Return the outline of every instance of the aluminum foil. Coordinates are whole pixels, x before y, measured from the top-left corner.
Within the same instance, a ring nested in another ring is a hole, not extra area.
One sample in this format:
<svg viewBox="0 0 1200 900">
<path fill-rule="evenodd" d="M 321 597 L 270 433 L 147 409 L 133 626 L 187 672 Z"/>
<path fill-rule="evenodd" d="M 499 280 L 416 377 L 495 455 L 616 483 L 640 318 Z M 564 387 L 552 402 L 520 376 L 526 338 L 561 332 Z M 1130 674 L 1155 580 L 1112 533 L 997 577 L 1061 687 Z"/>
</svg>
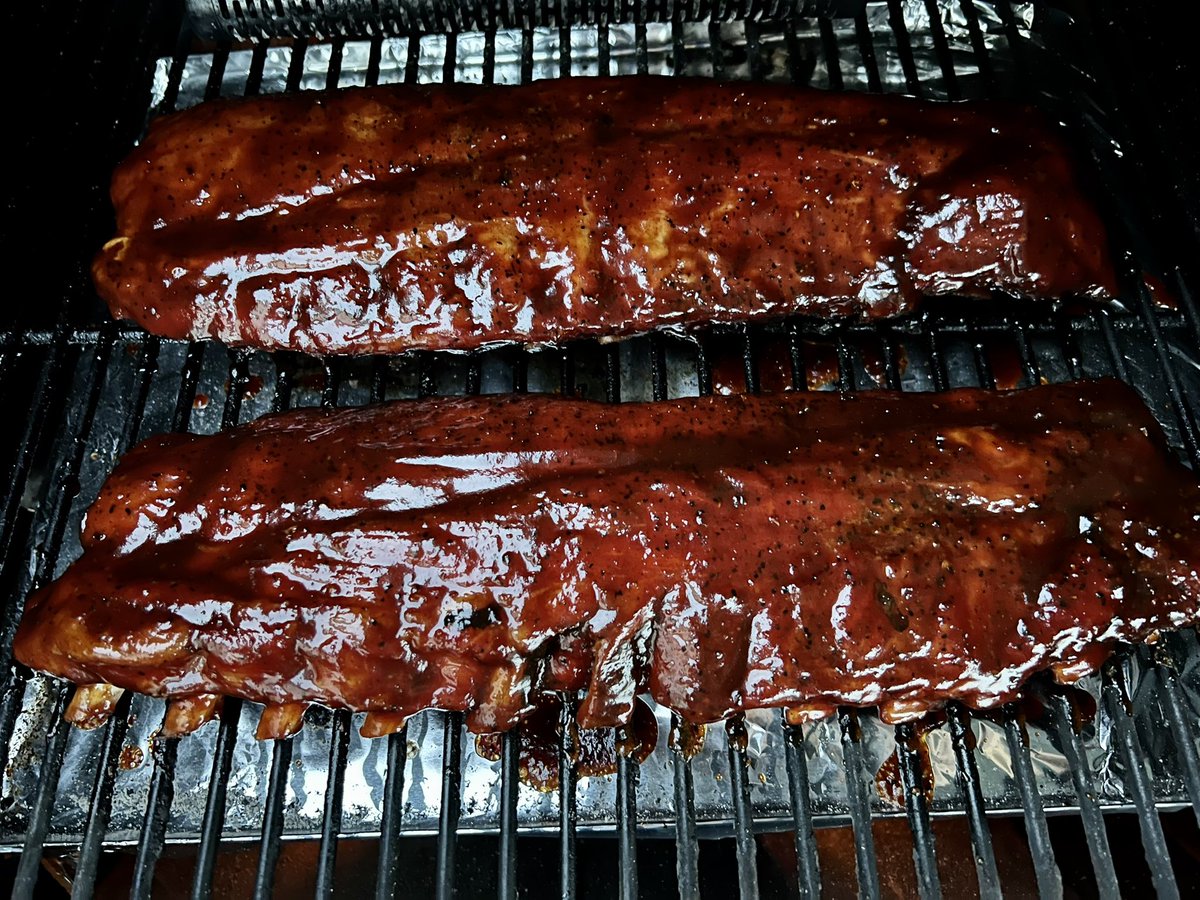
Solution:
<svg viewBox="0 0 1200 900">
<path fill-rule="evenodd" d="M 1011 76 L 1003 25 L 988 4 L 975 4 L 992 79 L 983 77 L 960 3 L 935 3 L 952 56 L 953 86 L 935 55 L 927 4 L 910 0 L 900 6 L 915 53 L 907 76 L 886 4 L 869 5 L 869 43 L 884 90 L 906 91 L 915 76 L 928 97 L 971 96 L 1003 92 Z M 719 24 L 722 53 L 712 54 L 708 25 L 682 25 L 684 56 L 676 60 L 671 25 L 645 25 L 646 67 L 652 73 L 797 80 L 825 88 L 832 85 L 820 34 L 814 23 L 802 23 L 792 36 L 769 23 L 733 23 Z M 56 573 L 79 554 L 78 522 L 129 438 L 123 431 L 133 417 L 138 345 L 132 342 L 113 351 L 96 420 L 86 438 L 84 465 Z M 0 849 L 18 846 L 43 773 L 38 770 L 58 684 L 39 675 L 28 683 L 0 790 Z M 133 699 L 106 839 L 134 843 L 142 826 L 164 706 L 158 699 Z M 330 758 L 330 715 L 313 709 L 294 740 L 284 808 L 286 836 L 319 833 Z M 450 67 L 445 36 L 422 36 L 413 52 L 405 37 L 383 41 L 379 81 L 484 81 L 484 36 L 458 35 Z M 1123 662 L 1138 728 L 1148 752 L 1156 797 L 1166 806 L 1186 802 L 1178 761 L 1159 703 L 1160 678 L 1141 652 Z M 227 790 L 224 839 L 255 839 L 260 829 L 273 747 L 252 738 L 260 708 L 244 705 Z M 781 720 L 777 711 L 747 715 L 750 798 L 758 827 L 787 827 L 791 822 Z M 431 832 L 437 828 L 442 776 L 442 714 L 429 711 L 410 720 L 402 824 L 406 832 Z M 104 733 L 70 730 L 48 833 L 49 844 L 77 842 L 87 819 Z M 179 742 L 167 840 L 197 840 L 208 795 L 218 726 L 213 722 Z M 368 836 L 379 831 L 388 741 L 358 736 L 359 715 L 351 736 L 343 794 L 343 833 Z M 818 823 L 844 821 L 848 815 L 847 778 L 838 723 L 825 719 L 803 729 L 812 807 Z M 726 829 L 732 818 L 729 761 L 724 730 L 716 726 L 692 763 L 696 814 L 702 830 Z M 668 716 L 658 709 L 659 746 L 641 768 L 637 794 L 638 828 L 668 830 L 676 816 Z M 1004 729 L 986 718 L 972 720 L 983 795 L 990 810 L 1015 813 L 1021 808 Z M 499 766 L 478 756 L 470 739 L 463 741 L 461 831 L 494 829 L 498 823 Z M 232 51 L 216 79 L 212 54 L 194 54 L 184 62 L 176 105 L 189 107 L 211 93 L 238 95 L 245 89 L 252 53 Z M 1102 711 L 1082 732 L 1087 766 L 1103 803 L 1116 808 L 1130 804 L 1120 761 L 1113 749 L 1111 719 Z M 1030 727 L 1032 769 L 1047 811 L 1075 808 L 1077 794 L 1056 734 Z M 1176 443 L 1180 433 L 1157 379 L 1158 366 L 1146 336 L 1134 330 L 1114 335 L 1125 367 Z M 164 341 L 138 436 L 168 429 L 184 365 L 185 346 Z M 190 428 L 200 433 L 218 430 L 229 376 L 229 355 L 222 347 L 207 345 Z M 964 808 L 950 736 L 944 725 L 926 734 L 935 815 Z M 603 829 L 614 826 L 615 776 L 580 778 L 576 803 L 581 827 Z M 841 82 L 847 88 L 868 88 L 872 79 L 854 22 L 834 22 Z M 979 384 L 974 338 L 952 330 L 938 349 L 951 386 Z M 649 351 L 644 338 L 620 343 L 623 400 L 650 400 Z M 695 345 L 672 337 L 666 347 L 671 396 L 697 393 Z M 902 338 L 904 390 L 934 389 L 933 360 L 925 338 Z M 1028 336 L 1044 380 L 1061 381 L 1072 376 L 1056 329 Z M 521 786 L 518 819 L 524 829 L 557 828 L 558 797 Z M 862 717 L 863 753 L 870 778 L 894 753 L 893 730 L 866 712 Z M 1086 376 L 1111 374 L 1114 366 L 1103 330 L 1083 324 L 1075 335 Z M 243 422 L 267 411 L 274 372 L 270 356 L 251 355 L 252 384 L 241 411 Z M 608 26 L 609 68 L 614 74 L 638 71 L 638 37 L 633 26 Z M 502 31 L 495 36 L 495 83 L 522 81 L 522 34 Z M 569 30 L 571 74 L 597 74 L 601 66 L 598 31 L 590 28 Z M 1193 723 L 1200 708 L 1200 649 L 1191 633 L 1180 636 L 1186 662 L 1178 678 Z M 558 29 L 534 30 L 531 78 L 557 77 L 561 67 Z M 342 48 L 337 85 L 363 84 L 368 76 L 369 44 L 349 41 Z M 512 388 L 511 351 L 495 350 L 481 356 L 484 393 Z M 280 46 L 266 50 L 262 91 L 284 91 L 295 50 Z M 328 84 L 331 47 L 314 45 L 304 55 L 299 87 L 312 90 Z M 528 353 L 528 389 L 553 391 L 559 383 L 557 353 Z M 368 363 L 348 360 L 338 398 L 343 405 L 367 402 Z M 418 377 L 413 359 L 389 360 L 389 396 L 414 396 Z M 442 356 L 433 374 L 437 393 L 462 392 L 466 362 Z M 576 381 L 583 393 L 603 397 L 603 370 L 584 359 L 577 362 Z M 295 405 L 320 403 L 320 370 L 296 380 Z M 150 105 L 160 109 L 169 93 L 171 60 L 160 60 Z M 872 807 L 881 816 L 903 813 L 881 790 L 872 792 Z M 856 357 L 853 379 L 860 389 L 877 386 L 863 358 Z M 86 397 L 90 369 L 81 356 L 74 397 Z M 1183 385 L 1191 397 L 1200 397 L 1200 375 L 1188 368 Z M 1016 4 L 1017 25 L 1028 30 L 1033 6 Z M 1080 686 L 1098 697 L 1098 678 L 1089 678 Z M 44 498 L 31 497 L 29 505 L 37 517 Z M 35 519 L 35 535 L 46 530 L 45 517 Z"/>
<path fill-rule="evenodd" d="M 675 59 L 673 25 L 661 23 L 645 24 L 645 71 L 655 75 L 721 76 L 730 79 L 793 80 L 824 88 L 831 87 L 820 31 L 815 20 L 797 20 L 793 39 L 778 22 L 729 22 L 718 24 L 721 51 L 714 55 L 709 23 L 682 23 L 683 59 Z M 908 74 L 927 96 L 938 98 L 994 96 L 1011 88 L 1011 60 L 1002 20 L 990 4 L 975 2 L 982 44 L 995 82 L 989 84 L 972 44 L 967 18 L 958 0 L 937 0 L 938 20 L 950 49 L 955 86 L 952 90 L 935 50 L 928 8 L 922 0 L 903 0 L 901 20 L 913 50 L 913 70 Z M 485 34 L 470 31 L 450 38 L 440 34 L 384 39 L 377 80 L 381 83 L 408 81 L 436 84 L 451 75 L 456 82 L 485 82 Z M 347 41 L 342 46 L 336 85 L 330 85 L 331 44 L 309 45 L 304 53 L 297 87 L 307 89 L 365 84 L 370 60 L 370 41 Z M 888 3 L 869 3 L 865 13 L 867 28 L 866 46 L 874 56 L 883 90 L 911 91 Z M 833 20 L 841 83 L 848 89 L 870 89 L 872 80 L 854 20 Z M 558 28 L 538 28 L 531 31 L 532 68 L 526 73 L 532 80 L 559 77 L 562 65 L 562 34 Z M 520 30 L 504 30 L 494 33 L 495 64 L 490 76 L 497 85 L 521 83 L 523 35 Z M 600 31 L 595 27 L 567 29 L 570 75 L 601 75 Z M 175 104 L 179 109 L 200 103 L 211 90 L 213 54 L 196 54 L 186 58 Z M 608 31 L 608 74 L 634 74 L 639 71 L 638 34 L 633 25 L 609 25 Z M 266 52 L 260 91 L 273 94 L 287 89 L 294 49 L 290 46 L 271 46 Z M 244 94 L 253 51 L 245 49 L 230 52 L 215 92 L 224 97 Z M 173 60 L 158 60 L 150 105 L 158 110 L 169 93 Z M 1013 3 L 1015 21 L 1025 35 L 1032 21 L 1033 3 Z M 752 60 L 747 47 L 756 42 L 760 53 Z M 453 62 L 447 67 L 447 47 L 454 46 Z"/>
</svg>

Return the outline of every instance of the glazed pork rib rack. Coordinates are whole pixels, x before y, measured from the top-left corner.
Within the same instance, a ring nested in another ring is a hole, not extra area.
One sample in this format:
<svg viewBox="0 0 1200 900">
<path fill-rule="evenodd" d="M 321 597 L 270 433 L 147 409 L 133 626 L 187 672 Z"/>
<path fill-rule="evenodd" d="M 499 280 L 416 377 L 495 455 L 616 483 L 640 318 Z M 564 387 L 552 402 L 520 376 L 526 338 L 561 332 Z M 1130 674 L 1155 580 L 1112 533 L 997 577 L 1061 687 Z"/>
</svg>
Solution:
<svg viewBox="0 0 1200 900">
<path fill-rule="evenodd" d="M 165 55 L 156 81 L 161 111 L 211 96 L 381 80 L 515 80 L 604 71 L 791 78 L 829 89 L 887 89 L 936 97 L 1053 95 L 1090 161 L 1084 168 L 1105 202 L 1134 204 L 1109 220 L 1119 250 L 1130 238 L 1174 248 L 1139 212 L 1141 160 L 1135 153 L 1116 163 L 1102 134 L 1073 120 L 1053 59 L 1027 38 L 1026 8 L 961 4 L 959 24 L 916 20 L 901 5 L 869 7 L 861 18 L 698 22 L 650 22 L 506 30 L 407 37 L 391 32 L 363 41 L 312 37 L 290 47 L 219 45 L 195 52 L 187 33 L 176 43 L 164 10 L 131 3 L 108 12 L 97 5 L 64 29 L 67 62 L 99 58 L 76 137 L 95 149 L 74 173 L 94 202 L 78 232 L 63 235 L 77 268 L 47 273 L 48 291 L 59 290 L 66 313 L 46 329 L 36 303 L 23 312 L 31 327 L 0 334 L 0 369 L 23 427 L 4 438 L 3 576 L 9 597 L 22 598 L 77 556 L 78 521 L 119 451 L 143 437 L 170 430 L 210 432 L 285 406 L 348 405 L 417 394 L 562 390 L 609 401 L 798 388 L 939 390 L 967 385 L 1004 386 L 1110 375 L 1137 385 L 1176 448 L 1195 462 L 1194 382 L 1177 355 L 1198 352 L 1187 280 L 1177 282 L 1182 311 L 1155 311 L 1130 283 L 1121 295 L 1132 314 L 1012 307 L 946 312 L 875 325 L 789 322 L 779 328 L 720 329 L 692 343 L 661 334 L 602 348 L 585 342 L 553 350 L 498 349 L 464 358 L 433 354 L 327 363 L 155 339 L 84 314 L 94 295 L 79 273 L 113 228 L 101 196 L 113 166 L 143 127 L 154 58 Z M 752 831 L 784 828 L 795 831 L 801 884 L 813 890 L 835 862 L 818 851 L 812 825 L 851 822 L 860 837 L 856 876 L 866 896 L 879 893 L 879 864 L 870 841 L 872 816 L 907 815 L 915 846 L 914 886 L 935 895 L 941 855 L 930 821 L 966 811 L 980 886 L 988 893 L 1002 886 L 992 836 L 1005 812 L 1025 817 L 1032 860 L 1048 894 L 1069 866 L 1060 840 L 1072 828 L 1078 854 L 1092 861 L 1087 883 L 1108 883 L 1141 849 L 1110 840 L 1100 810 L 1138 809 L 1150 876 L 1161 886 L 1174 883 L 1169 839 L 1155 808 L 1174 808 L 1200 795 L 1192 721 L 1191 633 L 1125 657 L 1087 685 L 1100 699 L 1098 726 L 1073 731 L 1071 698 L 1049 697 L 1044 719 L 1012 707 L 990 720 L 954 707 L 923 741 L 908 725 L 894 730 L 852 710 L 799 730 L 751 714 L 731 738 L 712 728 L 704 749 L 692 759 L 669 748 L 669 720 L 660 722 L 660 747 L 639 769 L 624 760 L 614 778 L 578 778 L 568 766 L 553 798 L 517 789 L 513 752 L 492 764 L 470 751 L 458 715 L 419 714 L 402 734 L 366 741 L 350 716 L 313 710 L 295 738 L 256 746 L 256 707 L 234 703 L 222 720 L 183 740 L 151 740 L 164 718 L 160 701 L 127 696 L 104 728 L 84 733 L 61 724 L 69 689 L 17 669 L 2 694 L 0 742 L 8 751 L 0 821 L 6 846 L 22 849 L 17 894 L 31 889 L 42 853 L 81 844 L 76 883 L 93 884 L 102 848 L 137 843 L 137 894 L 145 897 L 165 842 L 199 844 L 195 882 L 202 890 L 225 865 L 218 841 L 235 836 L 261 843 L 257 890 L 263 895 L 287 873 L 274 870 L 282 835 L 322 836 L 318 882 L 332 888 L 340 834 L 382 834 L 379 879 L 386 893 L 425 878 L 442 888 L 463 883 L 462 831 L 497 832 L 507 853 L 500 893 L 530 876 L 516 834 L 526 828 L 553 828 L 562 845 L 562 892 L 575 887 L 576 833 L 615 828 L 621 861 L 636 860 L 644 831 L 673 834 L 679 878 L 652 883 L 642 867 L 642 893 L 692 892 L 702 860 L 728 854 L 730 875 L 750 893 L 771 875 L 756 857 Z M 878 797 L 874 777 L 880 761 L 895 752 L 905 790 L 901 808 Z M 412 855 L 402 831 L 437 835 L 438 854 Z M 625 865 L 611 870 L 612 883 L 633 896 L 640 869 Z M 717 827 L 737 837 L 736 851 L 695 837 Z M 924 751 L 938 773 L 929 796 L 920 790 Z M 33 207 L 54 184 L 16 190 Z M 5 644 L 16 628 L 16 602 L 3 617 Z M 139 37 L 116 53 L 123 31 Z"/>
<path fill-rule="evenodd" d="M 540 694 L 581 691 L 580 728 L 627 727 L 642 692 L 693 726 L 722 721 L 751 710 L 786 708 L 795 724 L 831 715 L 840 706 L 877 706 L 884 722 L 913 721 L 955 700 L 986 709 L 1014 700 L 1029 676 L 1049 667 L 1068 684 L 1096 670 L 1115 640 L 1139 641 L 1200 620 L 1200 485 L 1165 453 L 1157 425 L 1120 381 L 1005 392 L 813 394 L 690 398 L 630 407 L 544 396 L 482 397 L 289 412 L 215 435 L 154 438 L 126 455 L 88 513 L 82 559 L 28 603 L 14 649 L 20 662 L 82 685 L 67 718 L 94 727 L 115 704 L 114 686 L 172 699 L 162 734 L 185 736 L 213 716 L 221 694 L 265 702 L 259 737 L 288 738 L 309 701 L 367 713 L 362 733 L 380 737 L 426 708 L 464 712 L 472 733 L 502 733 L 525 723 Z"/>
<path fill-rule="evenodd" d="M 1070 150 L 1036 109 L 1010 103 L 945 104 L 905 98 L 675 77 L 621 77 L 538 81 L 524 86 L 396 85 L 213 102 L 158 120 L 113 176 L 118 234 L 97 254 L 92 276 L 113 314 L 168 338 L 218 339 L 227 345 L 333 354 L 394 353 L 417 349 L 469 350 L 506 341 L 545 343 L 786 316 L 885 318 L 911 314 L 923 296 L 1112 299 L 1116 290 L 1105 229 L 1075 176 Z"/>
</svg>

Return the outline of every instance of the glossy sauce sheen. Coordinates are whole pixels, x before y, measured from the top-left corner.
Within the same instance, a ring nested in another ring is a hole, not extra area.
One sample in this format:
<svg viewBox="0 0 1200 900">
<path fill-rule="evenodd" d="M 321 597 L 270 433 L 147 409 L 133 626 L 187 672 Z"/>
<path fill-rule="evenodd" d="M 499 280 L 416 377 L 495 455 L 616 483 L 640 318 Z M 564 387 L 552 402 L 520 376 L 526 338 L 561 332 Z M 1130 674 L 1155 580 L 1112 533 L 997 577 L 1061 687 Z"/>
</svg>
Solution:
<svg viewBox="0 0 1200 900">
<path fill-rule="evenodd" d="M 212 102 L 159 120 L 112 179 L 118 234 L 97 256 L 92 274 L 112 312 L 160 335 L 320 353 L 374 353 L 632 333 L 670 324 L 739 320 L 787 314 L 887 316 L 909 312 L 922 294 L 1001 292 L 1047 298 L 1116 293 L 1104 227 L 1076 180 L 1067 149 L 1053 128 L 1031 108 L 989 103 L 952 104 L 782 86 L 646 77 L 549 80 L 525 86 L 401 85 Z"/>
<path fill-rule="evenodd" d="M 539 690 L 585 690 L 578 721 L 586 728 L 623 722 L 641 691 L 693 722 L 714 721 L 742 709 L 782 706 L 809 715 L 843 704 L 880 707 L 891 720 L 912 717 L 955 697 L 982 708 L 1010 699 L 1031 674 L 1051 666 L 1067 680 L 1096 668 L 1113 639 L 1136 639 L 1197 620 L 1200 495 L 1194 477 L 1168 454 L 1154 421 L 1131 390 L 1114 381 L 1007 392 L 705 397 L 623 407 L 537 395 L 404 401 L 369 408 L 291 411 L 211 436 L 163 436 L 142 444 L 124 458 L 87 516 L 83 556 L 58 581 L 32 596 L 15 644 L 19 661 L 82 684 L 107 683 L 159 696 L 232 695 L 273 704 L 310 702 L 407 715 L 427 707 L 464 710 L 477 733 L 506 730 L 532 709 Z"/>
</svg>

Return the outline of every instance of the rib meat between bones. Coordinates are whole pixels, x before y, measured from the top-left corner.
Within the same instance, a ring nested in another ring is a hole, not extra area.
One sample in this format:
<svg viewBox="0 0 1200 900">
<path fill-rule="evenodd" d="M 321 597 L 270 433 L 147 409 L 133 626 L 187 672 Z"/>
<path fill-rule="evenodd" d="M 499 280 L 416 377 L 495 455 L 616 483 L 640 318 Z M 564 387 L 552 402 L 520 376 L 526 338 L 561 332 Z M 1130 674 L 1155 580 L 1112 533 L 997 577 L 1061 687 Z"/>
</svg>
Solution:
<svg viewBox="0 0 1200 900">
<path fill-rule="evenodd" d="M 291 411 L 211 436 L 166 436 L 146 442 L 123 458 L 87 517 L 82 558 L 30 601 L 15 644 L 22 663 L 94 687 L 83 707 L 111 703 L 111 685 L 175 699 L 202 720 L 226 694 L 270 704 L 266 734 L 310 701 L 372 712 L 375 732 L 424 707 L 465 710 L 475 731 L 506 730 L 528 713 L 540 689 L 585 689 L 578 719 L 586 727 L 620 723 L 641 690 L 695 723 L 761 707 L 787 707 L 800 717 L 843 705 L 878 706 L 891 721 L 914 717 L 953 698 L 984 708 L 1011 699 L 1030 675 L 1049 667 L 1068 680 L 1095 669 L 1115 640 L 1135 640 L 1197 620 L 1200 494 L 1194 477 L 1170 456 L 1154 421 L 1131 390 L 1113 381 L 994 393 L 730 396 L 619 406 L 541 396 L 402 401 L 368 408 Z"/>
<path fill-rule="evenodd" d="M 94 261 L 95 284 L 115 315 L 173 338 L 214 338 L 234 345 L 346 354 L 473 347 L 503 341 L 542 342 L 792 314 L 881 317 L 909 312 L 923 294 L 1004 292 L 1041 298 L 1115 293 L 1104 227 L 1074 174 L 1069 151 L 1058 134 L 1034 109 L 997 103 L 951 103 L 710 80 L 626 77 L 566 79 L 522 86 L 398 85 L 211 102 L 157 121 L 112 179 L 118 232 Z"/>
</svg>

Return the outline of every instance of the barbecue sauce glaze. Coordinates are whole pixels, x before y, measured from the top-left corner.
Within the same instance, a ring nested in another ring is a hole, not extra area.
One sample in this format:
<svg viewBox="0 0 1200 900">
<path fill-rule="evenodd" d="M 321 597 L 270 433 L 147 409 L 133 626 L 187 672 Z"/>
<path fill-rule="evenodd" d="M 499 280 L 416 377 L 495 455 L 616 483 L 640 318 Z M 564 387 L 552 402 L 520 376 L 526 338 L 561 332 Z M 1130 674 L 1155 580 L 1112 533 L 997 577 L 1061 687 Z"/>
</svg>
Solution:
<svg viewBox="0 0 1200 900">
<path fill-rule="evenodd" d="M 875 706 L 891 721 L 912 719 L 954 697 L 982 709 L 1010 700 L 1031 674 L 1049 667 L 1066 681 L 1095 669 L 1114 640 L 1134 640 L 1197 620 L 1200 494 L 1194 477 L 1168 454 L 1155 422 L 1130 389 L 1114 381 L 995 393 L 719 396 L 620 406 L 539 396 L 402 401 L 368 408 L 291 411 L 211 436 L 171 435 L 150 439 L 125 456 L 87 516 L 81 559 L 31 599 L 15 643 L 20 662 L 83 684 L 107 684 L 172 698 L 232 695 L 279 706 L 269 729 L 296 728 L 306 701 L 379 713 L 389 728 L 425 707 L 465 711 L 474 732 L 504 731 L 532 711 L 541 690 L 584 690 L 577 719 L 583 728 L 624 723 L 642 692 L 697 724 L 758 707 L 788 707 L 793 721 L 843 705 Z"/>
<path fill-rule="evenodd" d="M 503 341 L 541 342 L 791 314 L 882 317 L 910 312 L 921 295 L 1005 293 L 1045 298 L 1116 293 L 1104 227 L 1075 177 L 1068 150 L 1055 130 L 1032 108 L 993 103 L 944 103 L 772 85 L 644 77 L 549 80 L 523 86 L 397 85 L 212 102 L 153 122 L 145 141 L 117 169 L 111 186 L 118 231 L 93 264 L 95 284 L 113 312 L 159 335 L 319 353 L 371 353 L 473 347 Z"/>
</svg>

